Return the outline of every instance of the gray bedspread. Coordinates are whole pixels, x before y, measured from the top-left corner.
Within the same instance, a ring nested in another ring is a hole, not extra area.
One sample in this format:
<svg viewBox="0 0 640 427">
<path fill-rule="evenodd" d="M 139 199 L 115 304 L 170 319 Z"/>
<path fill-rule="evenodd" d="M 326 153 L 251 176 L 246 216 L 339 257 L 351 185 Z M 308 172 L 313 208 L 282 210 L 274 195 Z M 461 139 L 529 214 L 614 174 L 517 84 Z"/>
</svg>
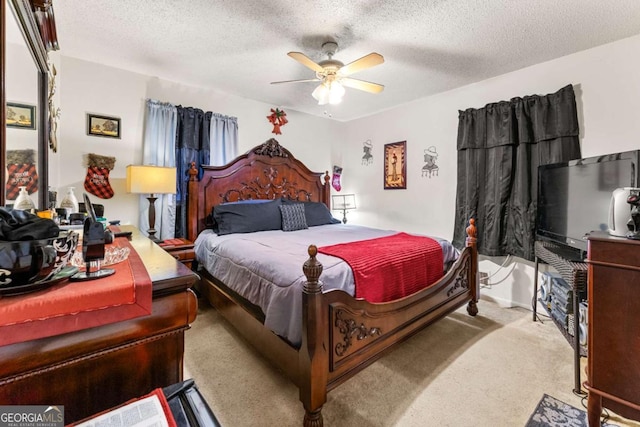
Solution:
<svg viewBox="0 0 640 427">
<path fill-rule="evenodd" d="M 290 232 L 276 230 L 218 236 L 211 230 L 205 230 L 196 238 L 195 249 L 197 259 L 212 276 L 218 279 L 252 303 L 260 307 L 265 315 L 265 326 L 298 347 L 301 340 L 301 301 L 302 285 L 306 279 L 302 271 L 302 265 L 308 258 L 308 245 L 324 246 L 393 235 L 398 231 L 377 229 L 354 225 L 332 224 L 312 227 L 308 229 Z M 323 272 L 320 278 L 324 290 L 340 289 L 354 296 L 355 288 L 352 270 L 342 259 L 318 253 L 317 258 L 323 265 Z M 432 237 L 440 243 L 443 248 L 445 266 L 455 260 L 459 253 L 449 242 L 443 239 Z"/>
</svg>

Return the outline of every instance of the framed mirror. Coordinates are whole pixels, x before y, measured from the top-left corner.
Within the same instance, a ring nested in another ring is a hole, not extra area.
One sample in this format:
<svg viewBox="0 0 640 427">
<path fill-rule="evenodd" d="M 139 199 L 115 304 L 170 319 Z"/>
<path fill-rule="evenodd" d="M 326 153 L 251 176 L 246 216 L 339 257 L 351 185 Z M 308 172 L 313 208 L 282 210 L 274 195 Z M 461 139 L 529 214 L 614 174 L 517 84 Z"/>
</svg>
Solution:
<svg viewBox="0 0 640 427">
<path fill-rule="evenodd" d="M 48 205 L 48 111 L 47 102 L 48 76 L 47 53 L 30 0 L 0 0 L 0 18 L 2 22 L 0 64 L 0 152 L 2 158 L 2 166 L 0 170 L 0 182 L 4 185 L 0 194 L 0 206 L 12 205 L 22 186 L 26 188 L 37 209 L 46 209 Z"/>
</svg>

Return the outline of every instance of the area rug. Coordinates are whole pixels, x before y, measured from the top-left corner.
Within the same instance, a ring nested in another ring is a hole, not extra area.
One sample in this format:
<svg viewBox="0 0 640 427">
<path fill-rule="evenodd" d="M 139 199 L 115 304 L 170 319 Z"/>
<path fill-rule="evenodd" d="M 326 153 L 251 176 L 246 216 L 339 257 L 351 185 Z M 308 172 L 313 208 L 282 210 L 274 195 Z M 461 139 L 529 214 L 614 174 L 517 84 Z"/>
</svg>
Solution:
<svg viewBox="0 0 640 427">
<path fill-rule="evenodd" d="M 551 396 L 544 394 L 534 412 L 529 419 L 525 427 L 588 427 L 587 414 L 584 410 L 578 409 Z M 601 426 L 617 427 L 615 424 L 605 424 Z"/>
</svg>

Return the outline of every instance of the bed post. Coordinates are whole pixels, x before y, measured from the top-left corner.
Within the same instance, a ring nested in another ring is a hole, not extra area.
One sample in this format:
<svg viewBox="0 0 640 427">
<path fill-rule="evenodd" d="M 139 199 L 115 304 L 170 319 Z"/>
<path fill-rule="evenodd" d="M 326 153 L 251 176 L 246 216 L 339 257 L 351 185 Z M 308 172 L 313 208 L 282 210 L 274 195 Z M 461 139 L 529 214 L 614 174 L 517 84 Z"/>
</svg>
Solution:
<svg viewBox="0 0 640 427">
<path fill-rule="evenodd" d="M 479 299 L 479 289 L 478 266 L 477 239 L 477 229 L 475 225 L 475 219 L 471 218 L 469 221 L 469 225 L 466 229 L 467 234 L 466 243 L 467 247 L 471 248 L 471 265 L 469 274 L 470 288 L 472 293 L 472 297 L 468 304 L 467 309 L 468 313 L 472 316 L 476 316 L 478 312 L 477 303 Z"/>
<path fill-rule="evenodd" d="M 189 173 L 189 177 L 187 193 L 187 207 L 186 230 L 186 238 L 194 242 L 198 234 L 198 192 L 198 186 L 199 182 L 197 178 L 198 171 L 195 165 L 195 162 L 191 162 L 188 173 Z"/>
<path fill-rule="evenodd" d="M 321 412 L 322 406 L 326 401 L 328 370 L 328 358 L 326 337 L 328 317 L 322 294 L 322 283 L 318 280 L 324 266 L 316 259 L 317 248 L 314 244 L 308 247 L 309 259 L 303 264 L 303 271 L 307 279 L 303 286 L 302 324 L 302 341 L 299 353 L 299 369 L 300 398 L 305 408 L 304 427 L 323 427 L 323 420 Z"/>
<path fill-rule="evenodd" d="M 323 178 L 322 196 L 322 200 L 321 201 L 326 204 L 328 208 L 331 209 L 330 198 L 330 181 L 331 179 L 328 171 L 325 171 L 325 174 Z"/>
</svg>

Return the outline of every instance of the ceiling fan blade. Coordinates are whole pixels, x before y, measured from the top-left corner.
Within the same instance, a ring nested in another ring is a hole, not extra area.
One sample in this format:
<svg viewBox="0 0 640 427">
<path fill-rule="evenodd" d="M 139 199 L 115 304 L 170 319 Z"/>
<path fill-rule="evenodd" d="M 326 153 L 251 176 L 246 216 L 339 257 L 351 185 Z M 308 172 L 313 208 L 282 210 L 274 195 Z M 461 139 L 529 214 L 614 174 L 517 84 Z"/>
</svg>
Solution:
<svg viewBox="0 0 640 427">
<path fill-rule="evenodd" d="M 382 64 L 384 60 L 383 56 L 379 54 L 374 52 L 369 54 L 341 67 L 339 73 L 343 76 L 347 76 L 354 73 L 377 65 Z"/>
<path fill-rule="evenodd" d="M 293 83 L 302 82 L 316 82 L 321 80 L 316 78 L 315 78 L 313 79 L 303 79 L 295 80 L 281 81 L 271 82 L 271 84 Z"/>
<path fill-rule="evenodd" d="M 309 68 L 317 72 L 323 72 L 323 67 L 318 64 L 302 53 L 300 52 L 289 52 L 287 55 Z"/>
<path fill-rule="evenodd" d="M 378 93 L 383 92 L 384 86 L 376 83 L 369 82 L 362 80 L 350 78 L 341 78 L 340 83 L 344 86 L 361 90 L 372 93 Z"/>
</svg>

